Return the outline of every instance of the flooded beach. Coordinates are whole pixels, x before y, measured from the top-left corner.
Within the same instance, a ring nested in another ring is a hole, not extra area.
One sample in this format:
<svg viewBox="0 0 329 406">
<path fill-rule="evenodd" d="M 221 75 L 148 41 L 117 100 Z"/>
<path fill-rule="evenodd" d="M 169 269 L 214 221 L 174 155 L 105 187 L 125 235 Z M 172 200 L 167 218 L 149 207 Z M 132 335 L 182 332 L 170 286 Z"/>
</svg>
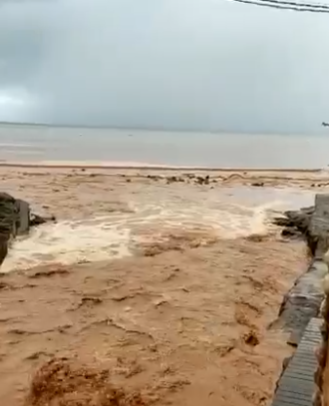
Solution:
<svg viewBox="0 0 329 406">
<path fill-rule="evenodd" d="M 2 182 L 3 188 L 18 197 L 23 197 L 32 202 L 38 211 L 56 214 L 57 222 L 46 224 L 36 229 L 27 237 L 16 240 L 2 268 L 3 273 L 15 269 L 24 269 L 57 261 L 64 264 L 72 264 L 82 261 L 99 261 L 127 257 L 136 254 L 141 246 L 164 243 L 173 236 L 178 235 L 184 241 L 184 233 L 190 238 L 198 240 L 200 244 L 219 239 L 234 239 L 255 234 L 268 235 L 274 230 L 270 218 L 286 209 L 295 209 L 311 205 L 314 199 L 314 191 L 295 187 L 291 179 L 284 187 L 274 178 L 274 186 L 253 187 L 250 180 L 223 173 L 211 173 L 210 185 L 199 185 L 192 171 L 184 175 L 181 182 L 167 182 L 174 177 L 179 177 L 179 171 L 172 171 L 164 175 L 158 171 L 133 169 L 129 171 L 119 170 L 91 170 L 31 169 L 19 170 L 2 168 L 3 177 Z"/>
<path fill-rule="evenodd" d="M 87 405 L 93 396 L 114 387 L 124 392 L 121 405 L 232 405 L 261 406 L 269 404 L 284 358 L 292 353 L 285 330 L 268 328 L 276 322 L 283 297 L 307 268 L 308 260 L 304 241 L 283 239 L 271 219 L 287 209 L 295 209 L 313 204 L 315 192 L 324 192 L 329 179 L 321 172 L 189 171 L 150 169 L 91 168 L 87 166 L 73 168 L 1 167 L 0 174 L 4 190 L 18 198 L 25 198 L 38 213 L 56 216 L 56 221 L 44 224 L 12 242 L 8 255 L 1 268 L 1 324 L 0 396 L 13 406 L 50 404 Z M 62 386 L 60 375 L 65 372 L 70 375 L 71 388 L 77 384 L 74 395 Z M 88 394 L 80 387 L 81 371 L 90 375 Z M 48 382 L 36 394 L 34 378 Z M 93 381 L 104 369 L 110 374 L 108 380 Z M 95 404 L 104 406 L 100 399 Z"/>
</svg>

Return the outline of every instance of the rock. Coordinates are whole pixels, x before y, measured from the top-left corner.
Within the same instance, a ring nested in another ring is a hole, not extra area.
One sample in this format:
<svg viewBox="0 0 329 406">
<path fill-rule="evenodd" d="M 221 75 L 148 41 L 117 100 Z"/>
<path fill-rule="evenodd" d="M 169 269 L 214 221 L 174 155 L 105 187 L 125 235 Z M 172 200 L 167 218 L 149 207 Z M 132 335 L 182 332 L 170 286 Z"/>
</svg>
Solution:
<svg viewBox="0 0 329 406">
<path fill-rule="evenodd" d="M 278 226 L 281 227 L 294 227 L 294 223 L 288 218 L 284 217 L 276 217 L 273 219 L 273 223 Z"/>
<path fill-rule="evenodd" d="M 51 216 L 47 217 L 38 215 L 34 213 L 33 212 L 30 216 L 30 221 L 29 226 L 32 227 L 38 226 L 48 222 L 56 222 L 56 218 L 55 216 Z"/>
<path fill-rule="evenodd" d="M 250 184 L 252 185 L 250 186 L 259 187 L 263 187 L 264 186 L 264 182 L 254 182 Z"/>
<path fill-rule="evenodd" d="M 46 219 L 40 216 L 35 214 L 31 214 L 30 221 L 30 226 L 37 226 L 45 223 L 46 221 Z"/>
<path fill-rule="evenodd" d="M 283 237 L 290 238 L 297 238 L 301 236 L 301 233 L 297 230 L 292 227 L 286 227 L 288 228 L 284 228 L 281 232 L 281 234 Z"/>
<path fill-rule="evenodd" d="M 163 178 L 159 175 L 147 175 L 147 178 L 154 181 L 159 181 Z"/>
<path fill-rule="evenodd" d="M 10 195 L 6 193 L 1 192 L 0 195 L 0 265 L 1 265 L 8 252 L 8 244 L 11 237 L 15 238 L 17 231 L 18 211 L 15 199 Z"/>
<path fill-rule="evenodd" d="M 178 181 L 177 177 L 175 176 L 170 176 L 168 177 L 167 178 L 167 184 L 173 183 Z"/>
<path fill-rule="evenodd" d="M 324 254 L 329 248 L 328 244 L 329 240 L 329 194 L 316 194 L 315 199 L 315 206 L 314 211 L 310 219 L 307 232 L 307 240 L 309 247 L 312 251 L 312 254 L 316 257 L 322 259 Z"/>
<path fill-rule="evenodd" d="M 305 233 L 308 228 L 310 224 L 311 216 L 312 216 L 314 212 L 314 208 L 313 207 L 311 208 L 306 208 L 302 209 L 299 211 L 287 211 L 284 213 L 288 220 L 289 220 L 291 225 L 297 228 L 297 229 L 303 233 Z"/>
<path fill-rule="evenodd" d="M 184 178 L 176 176 L 171 176 L 167 177 L 167 184 L 169 184 L 177 182 L 184 182 Z"/>
<path fill-rule="evenodd" d="M 16 200 L 10 195 L 6 193 L 2 192 L 0 192 L 0 229 L 3 233 L 5 231 L 12 232 L 13 228 L 13 224 L 16 222 L 17 218 L 17 211 Z"/>
<path fill-rule="evenodd" d="M 2 263 L 6 257 L 8 253 L 8 239 L 4 238 L 3 239 L 0 235 L 0 268 Z"/>
<path fill-rule="evenodd" d="M 314 215 L 315 209 L 314 206 L 310 207 L 303 208 L 299 210 L 289 211 L 284 212 L 284 217 L 276 217 L 272 220 L 274 224 L 280 227 L 284 227 L 281 234 L 285 237 L 291 237 L 293 238 L 301 236 L 301 235 L 305 237 L 311 253 L 313 255 L 317 246 L 317 234 L 311 232 L 311 221 Z"/>
<path fill-rule="evenodd" d="M 201 185 L 209 185 L 210 183 L 210 177 L 209 175 L 203 176 L 197 176 L 193 174 L 185 174 L 182 176 L 167 176 L 166 179 L 167 184 L 176 183 L 180 183 L 178 182 L 184 183 L 185 181 L 187 182 L 190 180 L 194 180 L 195 183 Z M 156 178 L 150 175 L 149 174 L 148 178 L 152 179 Z"/>
<path fill-rule="evenodd" d="M 38 225 L 50 220 L 54 220 L 54 217 L 48 218 L 39 216 L 35 214 L 31 214 L 29 204 L 25 201 L 20 199 L 16 199 L 12 196 L 4 192 L 0 192 L 0 267 L 8 252 L 8 247 L 11 239 L 13 239 L 18 235 L 23 235 L 28 233 L 31 226 Z"/>
<path fill-rule="evenodd" d="M 206 184 L 204 185 L 208 185 L 210 181 L 210 179 L 209 175 L 208 175 L 204 177 L 202 176 L 197 176 L 196 179 L 196 183 L 201 185 Z"/>
<path fill-rule="evenodd" d="M 287 211 L 284 213 L 284 217 L 275 217 L 272 221 L 274 224 L 280 227 L 284 227 L 281 233 L 282 236 L 286 238 L 299 238 L 303 235 L 309 243 L 310 251 L 313 253 L 315 249 L 313 246 L 314 244 L 313 240 L 309 232 L 311 218 L 314 211 L 314 207 L 307 207 L 309 208 L 304 208 L 298 211 Z"/>
</svg>

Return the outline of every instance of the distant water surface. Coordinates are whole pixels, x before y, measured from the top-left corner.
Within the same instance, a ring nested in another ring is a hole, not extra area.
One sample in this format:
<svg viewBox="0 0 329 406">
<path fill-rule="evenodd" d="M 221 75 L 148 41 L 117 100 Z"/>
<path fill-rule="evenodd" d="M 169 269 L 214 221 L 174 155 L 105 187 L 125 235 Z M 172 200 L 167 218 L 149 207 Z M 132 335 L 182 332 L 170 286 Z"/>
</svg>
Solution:
<svg viewBox="0 0 329 406">
<path fill-rule="evenodd" d="M 329 136 L 268 135 L 242 134 L 222 134 L 194 132 L 175 132 L 130 130 L 55 127 L 24 125 L 0 125 L 0 161 L 73 161 L 118 163 L 123 162 L 132 162 L 144 164 L 183 166 L 245 168 L 322 168 L 327 166 L 329 162 Z"/>
</svg>

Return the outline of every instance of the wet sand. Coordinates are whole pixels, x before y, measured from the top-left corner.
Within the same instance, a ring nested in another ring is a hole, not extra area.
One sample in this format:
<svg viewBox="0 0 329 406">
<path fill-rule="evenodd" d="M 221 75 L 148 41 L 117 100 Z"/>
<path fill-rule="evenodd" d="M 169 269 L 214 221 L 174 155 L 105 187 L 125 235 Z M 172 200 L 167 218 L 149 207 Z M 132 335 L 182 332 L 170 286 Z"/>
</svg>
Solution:
<svg viewBox="0 0 329 406">
<path fill-rule="evenodd" d="M 271 398 L 283 359 L 293 351 L 286 344 L 286 338 L 282 331 L 268 328 L 276 318 L 283 296 L 308 265 L 303 242 L 282 241 L 267 217 L 286 206 L 312 202 L 314 191 L 324 191 L 329 180 L 323 173 L 300 173 L 211 172 L 209 185 L 200 185 L 186 172 L 132 169 L 128 170 L 41 168 L 0 168 L 0 177 L 3 190 L 28 200 L 40 211 L 57 215 L 58 224 L 41 227 L 27 239 L 15 242 L 3 269 L 7 273 L 0 278 L 0 343 L 0 397 L 4 404 L 15 406 L 27 405 L 105 406 L 101 399 L 110 384 L 122 389 L 126 395 L 119 405 L 140 404 L 205 406 L 266 405 Z M 32 384 L 34 391 L 26 403 L 34 373 L 54 357 L 68 357 L 56 364 L 56 373 L 46 373 L 47 387 Z M 91 369 L 110 371 L 110 376 L 98 382 Z M 69 394 L 63 386 L 61 371 L 70 377 Z M 80 365 L 84 367 L 83 378 L 95 384 L 86 385 L 77 371 Z M 183 181 L 168 182 L 167 176 L 181 176 Z M 261 187 L 252 186 L 256 181 L 265 185 Z"/>
</svg>

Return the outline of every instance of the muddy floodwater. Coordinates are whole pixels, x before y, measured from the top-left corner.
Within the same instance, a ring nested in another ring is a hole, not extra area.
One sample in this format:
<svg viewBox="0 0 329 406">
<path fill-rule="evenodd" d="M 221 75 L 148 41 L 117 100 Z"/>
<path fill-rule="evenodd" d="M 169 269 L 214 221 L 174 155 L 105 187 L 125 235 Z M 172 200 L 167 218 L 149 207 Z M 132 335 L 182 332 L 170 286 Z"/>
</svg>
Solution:
<svg viewBox="0 0 329 406">
<path fill-rule="evenodd" d="M 140 404 L 206 406 L 267 405 L 272 397 L 283 359 L 293 351 L 286 345 L 287 333 L 282 329 L 269 328 L 277 318 L 283 296 L 308 267 L 304 242 L 282 240 L 270 218 L 286 209 L 310 205 L 314 202 L 313 178 L 263 175 L 263 187 L 251 186 L 261 176 L 252 174 L 210 173 L 210 184 L 200 184 L 182 174 L 184 181 L 167 181 L 168 172 L 155 179 L 153 172 L 137 170 L 126 171 L 114 170 L 110 172 L 102 170 L 8 168 L 0 170 L 3 189 L 30 202 L 37 211 L 56 215 L 57 223 L 44 225 L 32 231 L 31 235 L 15 241 L 3 265 L 0 294 L 1 308 L 0 339 L 3 344 L 0 351 L 0 396 L 4 403 L 14 406 L 41 406 L 47 402 L 51 405 L 88 405 L 93 400 L 97 406 L 103 406 L 103 396 L 117 388 L 122 395 L 120 404 L 129 406 Z M 70 385 L 63 386 L 63 376 L 70 376 Z"/>
</svg>

